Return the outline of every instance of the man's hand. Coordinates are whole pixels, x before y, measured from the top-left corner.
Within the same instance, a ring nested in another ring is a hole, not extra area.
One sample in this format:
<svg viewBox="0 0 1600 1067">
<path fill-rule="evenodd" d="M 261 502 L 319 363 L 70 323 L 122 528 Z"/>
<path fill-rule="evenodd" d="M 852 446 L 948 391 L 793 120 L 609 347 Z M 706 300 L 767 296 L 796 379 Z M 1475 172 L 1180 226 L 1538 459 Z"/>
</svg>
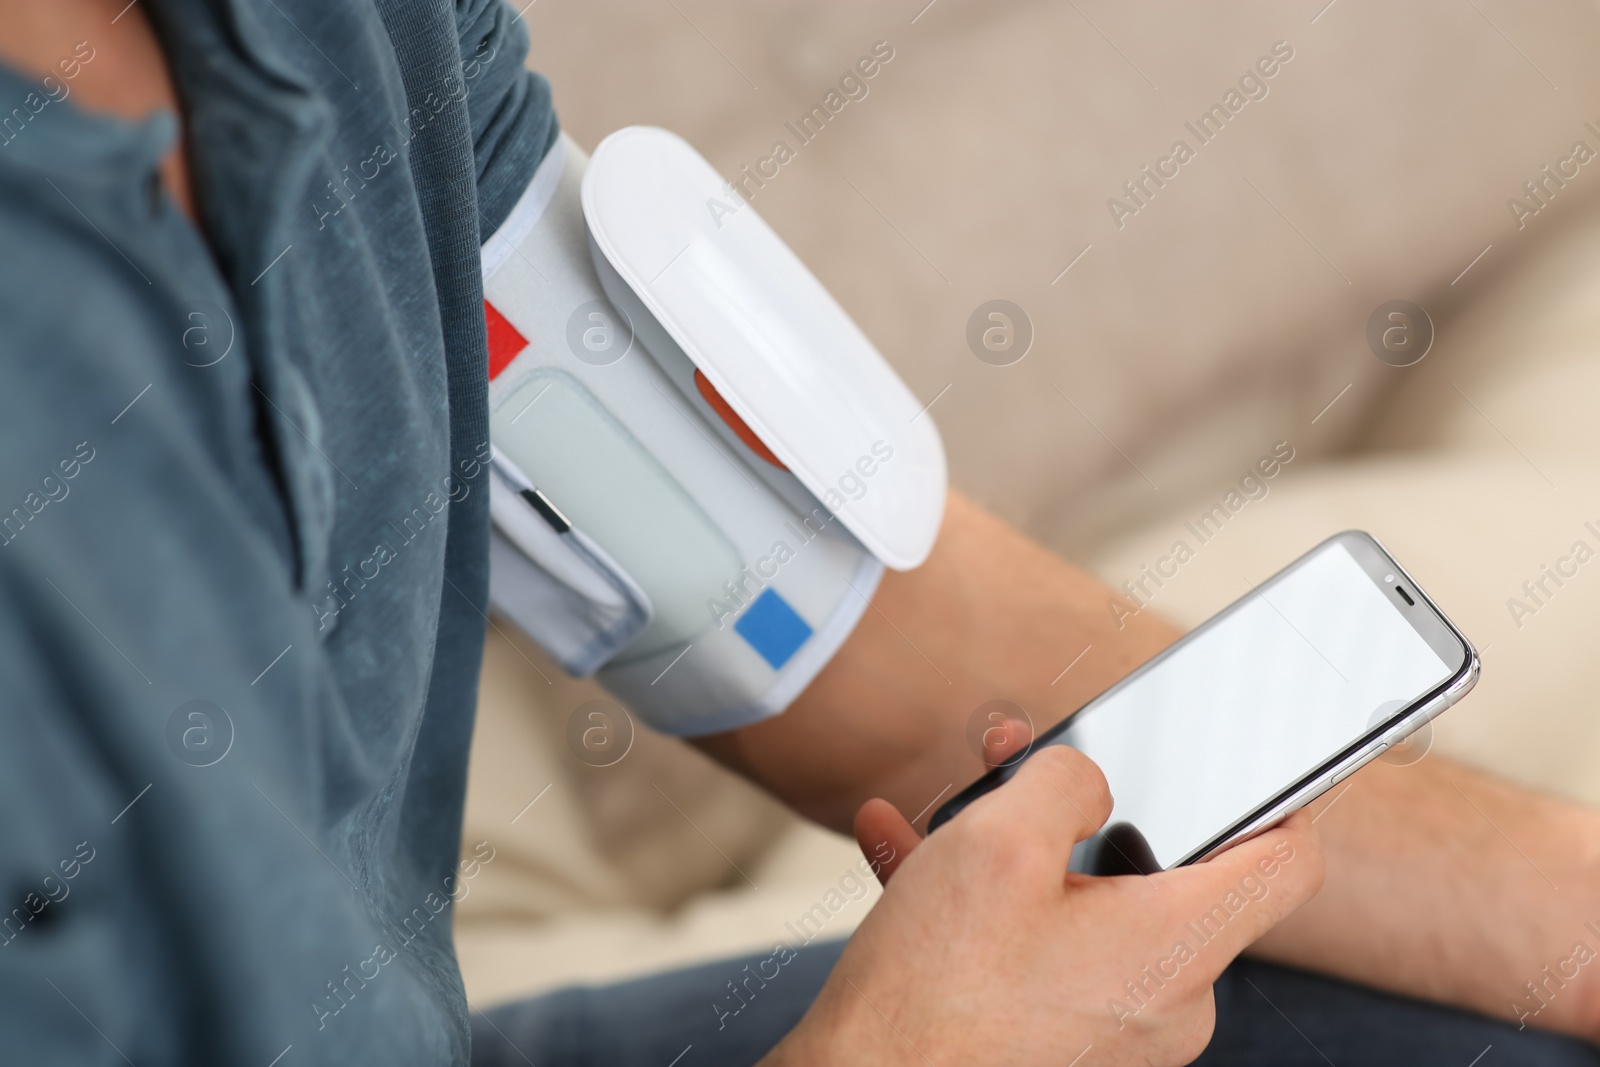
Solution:
<svg viewBox="0 0 1600 1067">
<path fill-rule="evenodd" d="M 1205 863 L 1147 877 L 1098 878 L 1065 873 L 1072 845 L 1101 828 L 1113 805 L 1104 778 L 1086 756 L 1052 745 L 1033 755 L 1012 778 L 920 844 L 909 823 L 883 800 L 867 803 L 857 817 L 858 836 L 867 855 L 895 855 L 881 872 L 888 890 L 855 935 L 810 1013 L 771 1055 L 767 1064 L 1064 1064 L 1093 1045 L 1095 1064 L 1183 1064 L 1197 1056 L 1209 1041 L 1215 1021 L 1211 984 L 1240 951 L 1312 896 L 1322 883 L 1322 854 L 1303 817 Z"/>
</svg>

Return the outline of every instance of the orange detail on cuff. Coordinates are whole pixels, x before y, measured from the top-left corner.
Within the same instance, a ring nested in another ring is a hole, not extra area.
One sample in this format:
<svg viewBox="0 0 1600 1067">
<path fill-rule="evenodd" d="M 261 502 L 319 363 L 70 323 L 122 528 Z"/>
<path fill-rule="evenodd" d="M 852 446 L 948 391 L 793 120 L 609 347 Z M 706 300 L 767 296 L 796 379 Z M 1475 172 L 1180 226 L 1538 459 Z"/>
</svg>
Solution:
<svg viewBox="0 0 1600 1067">
<path fill-rule="evenodd" d="M 788 469 L 756 435 L 717 391 L 700 370 L 696 369 L 694 373 L 694 381 L 701 396 L 723 421 L 748 448 L 769 464 L 781 470 Z"/>
</svg>

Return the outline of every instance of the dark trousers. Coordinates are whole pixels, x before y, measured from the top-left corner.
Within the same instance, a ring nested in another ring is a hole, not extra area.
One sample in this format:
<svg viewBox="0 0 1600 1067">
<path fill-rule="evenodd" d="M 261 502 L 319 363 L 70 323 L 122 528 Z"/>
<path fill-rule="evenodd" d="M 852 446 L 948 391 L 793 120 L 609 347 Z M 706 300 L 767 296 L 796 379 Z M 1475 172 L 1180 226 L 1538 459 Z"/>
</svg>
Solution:
<svg viewBox="0 0 1600 1067">
<path fill-rule="evenodd" d="M 828 976 L 845 943 L 817 942 L 780 966 L 769 955 L 723 961 L 611 986 L 572 988 L 473 1016 L 473 1067 L 743 1067 L 759 1060 L 799 1021 Z M 1581 1042 L 1447 1008 L 1393 996 L 1295 970 L 1247 960 L 1234 963 L 1216 983 L 1217 1025 L 1212 1044 L 1195 1064 L 1205 1067 L 1495 1067 L 1600 1067 L 1600 1050 Z M 1063 1065 L 1078 1052 L 1063 1049 Z M 739 997 L 729 990 L 730 981 L 744 991 Z M 763 985 L 758 974 L 777 974 Z"/>
</svg>

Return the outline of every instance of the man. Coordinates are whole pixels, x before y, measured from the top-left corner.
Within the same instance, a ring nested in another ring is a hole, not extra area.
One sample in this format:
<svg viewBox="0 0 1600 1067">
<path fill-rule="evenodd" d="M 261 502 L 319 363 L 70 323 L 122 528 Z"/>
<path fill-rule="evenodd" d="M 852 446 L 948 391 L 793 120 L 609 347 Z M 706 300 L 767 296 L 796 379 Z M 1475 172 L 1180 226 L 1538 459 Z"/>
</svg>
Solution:
<svg viewBox="0 0 1600 1067">
<path fill-rule="evenodd" d="M 10 380 L 0 395 L 4 493 L 0 654 L 8 695 L 0 790 L 5 806 L 2 1036 L 9 1059 L 31 1063 L 490 1063 L 559 1058 L 562 1039 L 603 1062 L 654 1062 L 672 1020 L 671 985 L 616 993 L 609 1013 L 562 1017 L 549 1003 L 472 1016 L 449 947 L 466 753 L 487 596 L 486 377 L 479 246 L 506 217 L 557 136 L 546 85 L 524 71 L 522 22 L 496 0 L 444 4 L 66 0 L 48 7 L 1 4 L 0 312 Z M 1263 956 L 1483 1011 L 1568 948 L 1567 913 L 1548 906 L 1532 871 L 1482 861 L 1503 832 L 1568 893 L 1594 884 L 1593 832 L 1573 812 L 1453 768 L 1368 775 L 1312 834 L 1307 815 L 1203 865 L 1140 880 L 1062 877 L 1067 852 L 1108 814 L 1104 782 L 1083 757 L 1059 748 L 1033 758 L 1015 780 L 922 844 L 902 815 L 982 769 L 963 745 L 951 695 L 1042 687 L 1062 653 L 1094 640 L 1107 650 L 1049 705 L 1061 709 L 1130 668 L 1174 636 L 1152 621 L 1118 641 L 1105 631 L 1094 583 L 953 496 L 938 550 L 925 568 L 886 580 L 877 597 L 885 614 L 918 620 L 902 645 L 864 626 L 787 714 L 701 743 L 821 822 L 854 828 L 890 887 L 837 964 L 817 954 L 783 995 L 801 1020 L 771 1052 L 772 1062 L 1188 1062 L 1211 1037 L 1212 983 L 1235 956 L 1309 898 L 1329 871 L 1325 893 L 1257 946 Z M 1257 963 L 1224 974 L 1218 1062 L 1454 1062 L 1483 1045 L 1546 1063 L 1593 1061 L 1584 1046 Z M 1172 961 L 1178 931 L 1252 878 L 1271 886 L 1188 958 Z M 1538 1025 L 1594 1036 L 1594 981 L 1585 972 L 1565 983 Z M 793 1018 L 675 1053 L 709 1063 L 750 1062 L 782 1038 Z M 1311 1018 L 1337 1031 L 1312 1043 L 1279 1021 Z M 961 666 L 955 679 L 927 678 L 920 654 Z"/>
</svg>

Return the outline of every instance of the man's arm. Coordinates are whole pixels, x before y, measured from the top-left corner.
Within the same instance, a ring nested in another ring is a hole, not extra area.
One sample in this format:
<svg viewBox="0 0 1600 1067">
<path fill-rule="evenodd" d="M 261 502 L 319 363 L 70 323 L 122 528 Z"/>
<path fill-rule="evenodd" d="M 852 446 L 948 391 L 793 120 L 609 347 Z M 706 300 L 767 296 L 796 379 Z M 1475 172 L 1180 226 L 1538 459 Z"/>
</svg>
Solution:
<svg viewBox="0 0 1600 1067">
<path fill-rule="evenodd" d="M 969 719 L 983 703 L 1002 698 L 1027 710 L 1037 731 L 1063 718 L 1170 643 L 1178 631 L 1150 613 L 1140 613 L 1120 632 L 1110 623 L 1105 586 L 953 492 L 939 540 L 929 560 L 916 571 L 887 573 L 855 632 L 831 663 L 784 714 L 742 729 L 698 740 L 707 752 L 772 791 L 804 815 L 847 833 L 856 810 L 870 797 L 886 798 L 923 829 L 935 806 L 984 772 L 986 765 L 966 739 Z"/>
<path fill-rule="evenodd" d="M 1112 591 L 954 493 L 939 543 L 922 568 L 887 575 L 853 638 L 786 714 L 740 730 L 701 739 L 701 747 L 806 815 L 848 833 L 854 812 L 870 797 L 886 797 L 921 829 L 937 806 L 986 768 L 968 740 L 968 721 L 981 704 L 1005 698 L 1025 708 L 1039 731 L 1071 712 L 1178 637 L 1179 630 L 1148 611 L 1118 630 L 1106 605 Z M 1404 769 L 1378 763 L 1359 773 L 1346 793 L 1325 797 L 1313 811 L 1327 857 L 1327 880 L 1321 895 L 1257 946 L 1259 955 L 1410 995 L 1516 1019 L 1541 1003 L 1523 986 L 1571 957 L 1578 940 L 1600 949 L 1600 937 L 1582 927 L 1586 919 L 1600 920 L 1600 814 L 1529 793 L 1436 757 Z M 1600 967 L 1584 968 L 1542 997 L 1547 1006 L 1526 1022 L 1591 1038 L 1600 1038 Z"/>
<path fill-rule="evenodd" d="M 1310 809 L 1327 856 L 1328 876 L 1322 894 L 1255 945 L 1251 954 L 1408 995 L 1429 999 L 1600 1042 L 1600 966 L 1593 965 L 1600 939 L 1600 813 L 1537 794 L 1440 757 L 1402 768 L 1375 761 L 1353 778 L 1347 793 L 1331 792 Z"/>
</svg>

